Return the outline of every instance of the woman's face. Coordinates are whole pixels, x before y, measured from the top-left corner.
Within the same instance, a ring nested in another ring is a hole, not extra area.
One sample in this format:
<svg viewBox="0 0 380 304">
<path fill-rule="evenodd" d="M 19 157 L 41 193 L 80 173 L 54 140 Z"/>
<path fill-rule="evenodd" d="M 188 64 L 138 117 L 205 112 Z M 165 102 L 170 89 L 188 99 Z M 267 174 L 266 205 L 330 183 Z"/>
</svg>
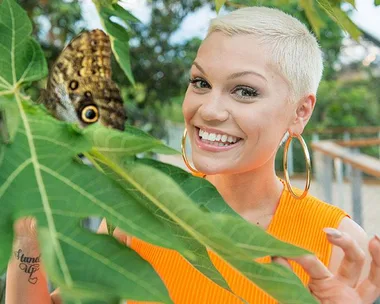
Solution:
<svg viewBox="0 0 380 304">
<path fill-rule="evenodd" d="M 266 49 L 251 35 L 238 35 L 230 37 L 220 32 L 214 32 L 202 43 L 191 69 L 191 79 L 183 104 L 183 111 L 188 132 L 192 147 L 192 157 L 195 167 L 204 174 L 237 173 L 252 170 L 262 166 L 272 158 L 277 150 L 280 142 L 288 128 L 296 116 L 296 106 L 288 101 L 289 89 L 286 80 L 272 68 Z"/>
</svg>

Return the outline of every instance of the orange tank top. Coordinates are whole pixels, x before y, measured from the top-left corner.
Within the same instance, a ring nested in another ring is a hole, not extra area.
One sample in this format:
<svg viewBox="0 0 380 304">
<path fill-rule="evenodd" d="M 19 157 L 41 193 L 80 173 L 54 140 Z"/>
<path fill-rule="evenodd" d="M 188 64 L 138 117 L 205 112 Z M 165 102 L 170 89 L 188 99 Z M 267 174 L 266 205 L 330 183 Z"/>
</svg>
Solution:
<svg viewBox="0 0 380 304">
<path fill-rule="evenodd" d="M 273 304 L 277 302 L 212 252 L 208 252 L 213 263 L 228 283 L 234 294 L 220 287 L 202 274 L 189 263 L 176 251 L 149 244 L 136 238 L 132 238 L 131 247 L 143 258 L 150 263 L 166 285 L 170 295 L 175 304 L 242 304 L 238 296 L 251 303 L 260 304 Z M 267 232 L 281 240 L 304 248 L 314 253 L 328 267 L 332 249 L 331 245 L 327 240 L 322 228 L 329 227 L 337 228 L 342 219 L 348 215 L 340 209 L 321 201 L 310 195 L 301 200 L 294 199 L 285 187 L 274 215 L 268 228 Z M 289 261 L 294 271 L 305 285 L 308 283 L 309 278 L 306 272 L 297 264 Z M 270 262 L 270 257 L 265 257 L 259 260 L 264 263 Z M 146 302 L 128 301 L 128 304 L 154 303 Z"/>
</svg>

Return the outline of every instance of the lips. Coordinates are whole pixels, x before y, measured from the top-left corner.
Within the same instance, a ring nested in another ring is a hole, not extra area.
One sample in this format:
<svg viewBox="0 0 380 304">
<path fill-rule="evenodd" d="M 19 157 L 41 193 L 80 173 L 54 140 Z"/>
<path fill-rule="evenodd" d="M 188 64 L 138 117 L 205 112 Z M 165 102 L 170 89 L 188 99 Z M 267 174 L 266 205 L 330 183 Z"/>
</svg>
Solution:
<svg viewBox="0 0 380 304">
<path fill-rule="evenodd" d="M 214 152 L 220 152 L 227 151 L 237 146 L 242 140 L 242 138 L 236 137 L 227 133 L 220 131 L 195 127 L 195 135 L 196 143 L 199 148 L 203 150 Z"/>
</svg>

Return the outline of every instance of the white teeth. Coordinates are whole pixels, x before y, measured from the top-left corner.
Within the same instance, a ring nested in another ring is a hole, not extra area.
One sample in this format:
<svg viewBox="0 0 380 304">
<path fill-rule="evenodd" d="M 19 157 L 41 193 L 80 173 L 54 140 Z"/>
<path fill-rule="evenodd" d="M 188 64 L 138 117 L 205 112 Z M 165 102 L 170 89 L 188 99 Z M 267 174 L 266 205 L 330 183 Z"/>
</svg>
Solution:
<svg viewBox="0 0 380 304">
<path fill-rule="evenodd" d="M 217 146 L 226 146 L 232 143 L 234 143 L 238 141 L 238 138 L 236 137 L 224 134 L 209 133 L 201 129 L 199 129 L 199 135 L 203 140 L 207 140 L 213 142 Z"/>
</svg>

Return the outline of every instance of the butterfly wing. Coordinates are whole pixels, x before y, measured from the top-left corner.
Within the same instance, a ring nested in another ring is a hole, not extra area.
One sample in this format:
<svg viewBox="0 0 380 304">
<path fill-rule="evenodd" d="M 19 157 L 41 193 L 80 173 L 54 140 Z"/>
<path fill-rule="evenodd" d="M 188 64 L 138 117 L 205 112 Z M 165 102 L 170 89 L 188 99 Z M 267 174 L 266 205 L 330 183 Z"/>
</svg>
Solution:
<svg viewBox="0 0 380 304">
<path fill-rule="evenodd" d="M 53 115 L 59 119 L 74 122 L 78 122 L 83 126 L 100 121 L 103 125 L 118 129 L 123 130 L 126 118 L 126 116 L 119 90 L 116 85 L 112 80 L 111 67 L 111 47 L 109 37 L 102 31 L 97 29 L 89 32 L 84 32 L 72 40 L 62 52 L 53 66 L 50 73 L 48 80 L 46 93 L 43 102 Z"/>
</svg>

